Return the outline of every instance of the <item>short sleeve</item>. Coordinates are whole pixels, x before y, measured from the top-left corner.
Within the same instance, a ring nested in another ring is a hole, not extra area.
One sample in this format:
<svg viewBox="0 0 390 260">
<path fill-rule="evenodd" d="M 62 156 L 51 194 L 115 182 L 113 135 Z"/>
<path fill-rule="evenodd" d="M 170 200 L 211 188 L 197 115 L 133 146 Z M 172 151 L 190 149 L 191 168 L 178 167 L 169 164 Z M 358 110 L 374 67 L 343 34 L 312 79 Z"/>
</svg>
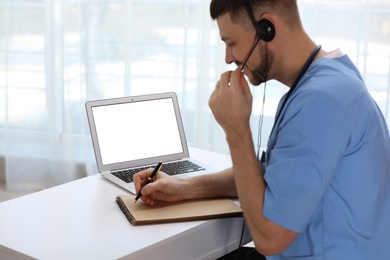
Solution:
<svg viewBox="0 0 390 260">
<path fill-rule="evenodd" d="M 326 93 L 315 90 L 304 90 L 291 96 L 291 100 L 274 131 L 277 137 L 273 148 L 269 150 L 265 179 L 267 185 L 263 210 L 263 214 L 272 221 L 288 229 L 299 232 L 304 230 L 312 215 L 318 208 L 336 167 L 345 146 L 346 139 L 344 133 L 345 110 L 343 104 Z"/>
</svg>

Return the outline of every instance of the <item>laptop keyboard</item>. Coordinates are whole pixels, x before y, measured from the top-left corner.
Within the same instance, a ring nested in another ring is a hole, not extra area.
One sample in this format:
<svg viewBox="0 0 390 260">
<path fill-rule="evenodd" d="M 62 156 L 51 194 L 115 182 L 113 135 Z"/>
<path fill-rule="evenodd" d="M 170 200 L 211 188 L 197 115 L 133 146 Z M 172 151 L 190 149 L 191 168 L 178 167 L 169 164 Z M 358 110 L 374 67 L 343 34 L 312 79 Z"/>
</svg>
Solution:
<svg viewBox="0 0 390 260">
<path fill-rule="evenodd" d="M 171 176 L 181 174 L 189 173 L 204 170 L 204 168 L 194 163 L 187 160 L 175 162 L 167 163 L 163 163 L 161 170 Z M 123 170 L 121 170 L 115 171 L 110 174 L 112 174 L 119 178 L 127 183 L 133 182 L 133 175 L 140 171 L 150 168 L 155 166 L 150 166 L 146 167 L 141 167 Z"/>
</svg>

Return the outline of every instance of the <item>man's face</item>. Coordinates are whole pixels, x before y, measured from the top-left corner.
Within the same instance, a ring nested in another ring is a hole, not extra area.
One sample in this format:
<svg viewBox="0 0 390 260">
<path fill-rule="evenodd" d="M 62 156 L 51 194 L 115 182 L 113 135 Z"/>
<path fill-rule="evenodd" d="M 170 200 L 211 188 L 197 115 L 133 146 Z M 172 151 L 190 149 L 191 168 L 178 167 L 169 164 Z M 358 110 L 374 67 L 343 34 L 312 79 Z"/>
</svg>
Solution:
<svg viewBox="0 0 390 260">
<path fill-rule="evenodd" d="M 256 39 L 256 32 L 253 26 L 248 23 L 244 28 L 244 24 L 232 22 L 229 14 L 225 14 L 217 18 L 217 22 L 222 40 L 226 46 L 225 57 L 225 61 L 227 64 L 236 63 L 237 66 L 241 67 L 250 50 Z M 264 42 L 260 41 L 248 60 L 244 72 L 248 77 L 249 81 L 254 85 L 258 85 L 267 80 L 267 73 L 269 66 L 269 62 L 266 45 Z"/>
</svg>

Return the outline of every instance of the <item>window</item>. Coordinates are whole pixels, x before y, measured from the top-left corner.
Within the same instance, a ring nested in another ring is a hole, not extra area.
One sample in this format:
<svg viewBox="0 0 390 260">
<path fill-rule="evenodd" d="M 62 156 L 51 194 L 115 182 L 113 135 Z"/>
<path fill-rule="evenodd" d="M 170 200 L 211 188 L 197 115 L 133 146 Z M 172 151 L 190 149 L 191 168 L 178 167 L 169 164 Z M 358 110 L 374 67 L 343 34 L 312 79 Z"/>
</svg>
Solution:
<svg viewBox="0 0 390 260">
<path fill-rule="evenodd" d="M 209 18 L 209 0 L 64 0 L 60 1 L 40 0 L 0 0 L 0 157 L 5 157 L 7 186 L 11 189 L 40 188 L 63 182 L 80 176 L 80 167 L 86 164 L 88 173 L 96 173 L 84 106 L 87 100 L 171 91 L 178 93 L 188 143 L 193 146 L 228 153 L 224 133 L 215 121 L 208 107 L 208 99 L 221 73 L 235 67 L 224 65 L 224 46 L 220 39 L 216 23 Z M 300 0 L 299 4 L 303 23 L 308 33 L 327 51 L 338 48 L 349 55 L 361 72 L 371 93 L 389 123 L 390 77 L 390 5 L 388 1 L 364 0 L 333 1 L 329 0 Z M 274 81 L 269 81 L 267 85 L 263 128 L 261 145 L 265 148 L 279 99 L 288 89 Z M 263 86 L 252 88 L 254 97 L 252 124 L 254 140 L 257 144 L 259 118 L 262 108 Z"/>
</svg>

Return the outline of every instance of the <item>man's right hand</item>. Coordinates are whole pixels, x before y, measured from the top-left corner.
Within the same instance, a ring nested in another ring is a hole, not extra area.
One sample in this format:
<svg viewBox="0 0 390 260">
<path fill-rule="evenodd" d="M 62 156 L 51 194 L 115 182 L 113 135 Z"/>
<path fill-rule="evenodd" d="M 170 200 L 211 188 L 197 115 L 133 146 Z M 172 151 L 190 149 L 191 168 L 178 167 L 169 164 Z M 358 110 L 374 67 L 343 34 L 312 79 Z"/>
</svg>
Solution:
<svg viewBox="0 0 390 260">
<path fill-rule="evenodd" d="M 137 194 L 142 187 L 141 195 L 142 193 L 141 199 L 146 203 L 151 206 L 153 206 L 156 200 L 171 202 L 182 200 L 182 189 L 184 179 L 172 177 L 161 171 L 157 172 L 155 179 L 150 183 L 143 187 L 142 186 L 145 181 L 150 175 L 153 170 L 154 169 L 150 168 L 139 172 L 133 176 L 134 185 L 135 185 L 136 192 Z"/>
</svg>

